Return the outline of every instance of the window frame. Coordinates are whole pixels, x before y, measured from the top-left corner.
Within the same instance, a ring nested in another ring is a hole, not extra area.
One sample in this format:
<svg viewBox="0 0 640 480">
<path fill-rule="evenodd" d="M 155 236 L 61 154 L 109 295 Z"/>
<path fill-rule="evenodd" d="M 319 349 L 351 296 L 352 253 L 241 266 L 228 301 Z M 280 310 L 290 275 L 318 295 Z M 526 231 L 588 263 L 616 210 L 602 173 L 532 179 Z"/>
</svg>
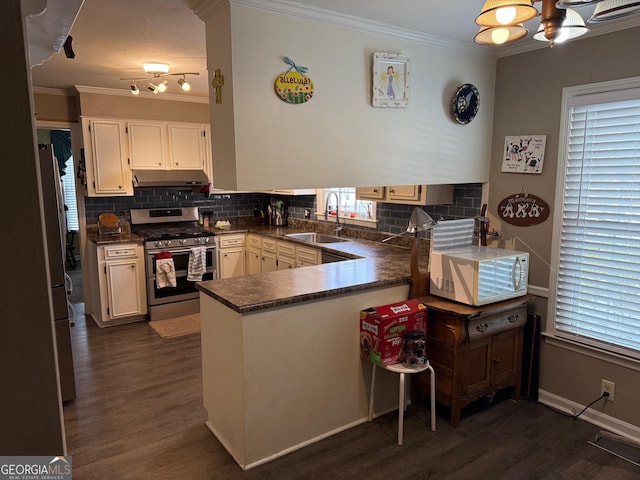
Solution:
<svg viewBox="0 0 640 480">
<path fill-rule="evenodd" d="M 327 220 L 325 218 L 326 190 L 338 188 L 353 188 L 355 192 L 355 187 L 329 187 L 325 188 L 316 189 L 316 220 L 321 221 L 336 222 L 336 216 L 329 216 Z M 362 200 L 362 202 L 368 202 L 372 204 L 371 220 L 358 218 L 352 218 L 340 216 L 340 223 L 345 224 L 360 226 L 371 228 L 377 228 L 378 221 L 377 218 L 376 202 L 369 200 Z"/>
<path fill-rule="evenodd" d="M 558 298 L 558 281 L 560 264 L 560 246 L 564 216 L 563 212 L 565 200 L 564 196 L 565 190 L 566 170 L 569 153 L 568 149 L 572 107 L 608 103 L 632 98 L 640 100 L 640 77 L 564 88 L 562 98 L 558 153 L 558 161 L 556 173 L 556 182 L 549 280 L 549 293 L 545 334 L 551 337 L 572 343 L 607 354 L 634 360 L 634 364 L 640 357 L 640 345 L 637 350 L 631 348 L 612 344 L 604 341 L 575 334 L 558 328 L 556 314 Z"/>
</svg>

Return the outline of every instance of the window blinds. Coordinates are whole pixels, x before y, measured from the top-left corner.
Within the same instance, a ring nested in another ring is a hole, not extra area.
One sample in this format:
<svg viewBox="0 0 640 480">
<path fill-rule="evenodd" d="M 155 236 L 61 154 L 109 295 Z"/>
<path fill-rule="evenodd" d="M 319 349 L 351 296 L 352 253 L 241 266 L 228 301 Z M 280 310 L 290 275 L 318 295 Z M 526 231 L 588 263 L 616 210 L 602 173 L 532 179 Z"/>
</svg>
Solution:
<svg viewBox="0 0 640 480">
<path fill-rule="evenodd" d="M 561 226 L 557 265 L 557 289 L 555 301 L 555 324 L 556 334 L 640 359 L 640 99 L 571 106 L 569 110 Z"/>
</svg>

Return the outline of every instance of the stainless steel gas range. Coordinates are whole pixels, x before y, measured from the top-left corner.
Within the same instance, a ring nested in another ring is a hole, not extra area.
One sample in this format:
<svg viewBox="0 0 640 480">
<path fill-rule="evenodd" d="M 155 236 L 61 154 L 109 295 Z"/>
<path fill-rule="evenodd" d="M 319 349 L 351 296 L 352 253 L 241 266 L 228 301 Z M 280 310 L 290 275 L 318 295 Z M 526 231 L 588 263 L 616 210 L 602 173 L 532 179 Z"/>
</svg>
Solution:
<svg viewBox="0 0 640 480">
<path fill-rule="evenodd" d="M 150 320 L 159 320 L 199 312 L 199 293 L 195 286 L 197 282 L 188 280 L 190 257 L 197 250 L 204 249 L 206 260 L 202 281 L 216 278 L 217 263 L 214 236 L 211 232 L 199 227 L 197 223 L 198 211 L 196 207 L 179 207 L 177 208 L 131 209 L 132 232 L 144 238 L 148 310 Z M 157 262 L 159 258 L 172 258 L 175 274 L 175 286 L 160 285 L 157 278 Z"/>
</svg>

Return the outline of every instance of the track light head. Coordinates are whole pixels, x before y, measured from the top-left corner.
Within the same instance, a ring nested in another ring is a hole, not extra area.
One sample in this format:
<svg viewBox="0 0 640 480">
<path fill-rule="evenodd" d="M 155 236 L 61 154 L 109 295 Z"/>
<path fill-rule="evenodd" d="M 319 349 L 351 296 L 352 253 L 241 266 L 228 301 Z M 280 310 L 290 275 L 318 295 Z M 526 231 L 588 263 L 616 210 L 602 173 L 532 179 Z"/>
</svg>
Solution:
<svg viewBox="0 0 640 480">
<path fill-rule="evenodd" d="M 138 95 L 140 92 L 135 82 L 136 81 L 132 81 L 130 85 L 131 93 L 134 95 Z"/>
<path fill-rule="evenodd" d="M 149 82 L 147 87 L 149 91 L 150 91 L 155 94 L 157 94 L 159 91 L 159 87 L 152 82 Z"/>
<path fill-rule="evenodd" d="M 169 83 L 165 78 L 162 82 L 157 85 L 158 92 L 163 93 L 167 90 L 168 84 Z"/>
<path fill-rule="evenodd" d="M 186 92 L 190 90 L 191 86 L 190 85 L 186 80 L 184 75 L 183 74 L 183 78 L 178 80 L 178 83 L 182 89 L 182 90 Z"/>
</svg>

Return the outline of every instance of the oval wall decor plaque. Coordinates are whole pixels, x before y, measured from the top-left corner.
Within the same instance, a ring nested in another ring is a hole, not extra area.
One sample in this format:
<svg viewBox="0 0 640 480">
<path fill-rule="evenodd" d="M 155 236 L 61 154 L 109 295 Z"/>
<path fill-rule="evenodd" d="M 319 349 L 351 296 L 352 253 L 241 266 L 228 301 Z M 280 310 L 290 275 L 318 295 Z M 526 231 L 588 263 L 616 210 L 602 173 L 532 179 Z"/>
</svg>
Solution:
<svg viewBox="0 0 640 480">
<path fill-rule="evenodd" d="M 510 224 L 518 226 L 532 226 L 543 222 L 549 217 L 549 205 L 542 199 L 534 195 L 526 193 L 517 193 L 509 196 L 503 199 L 498 205 L 498 214 L 501 219 Z"/>
</svg>

